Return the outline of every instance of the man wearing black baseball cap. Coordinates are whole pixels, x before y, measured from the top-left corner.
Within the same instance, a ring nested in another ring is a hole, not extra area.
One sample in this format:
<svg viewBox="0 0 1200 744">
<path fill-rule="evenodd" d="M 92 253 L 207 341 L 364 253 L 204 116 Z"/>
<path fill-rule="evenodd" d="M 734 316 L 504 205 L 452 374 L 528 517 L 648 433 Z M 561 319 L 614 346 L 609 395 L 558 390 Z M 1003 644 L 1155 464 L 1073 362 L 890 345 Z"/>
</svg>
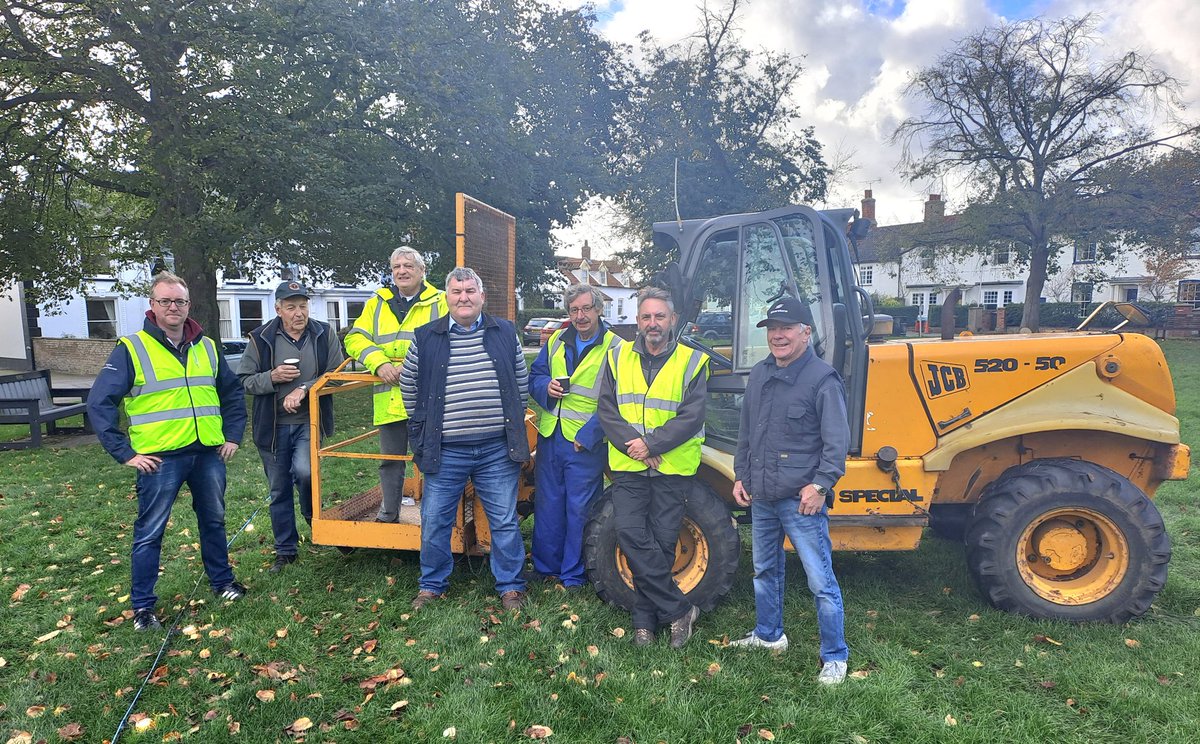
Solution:
<svg viewBox="0 0 1200 744">
<path fill-rule="evenodd" d="M 845 642 L 842 595 L 833 570 L 827 511 L 832 504 L 832 488 L 844 473 L 849 444 L 849 433 L 842 380 L 836 371 L 809 348 L 813 321 L 808 306 L 790 295 L 773 303 L 757 326 L 766 328 L 770 356 L 752 367 L 742 405 L 739 442 L 734 467 L 736 480 L 732 494 L 740 506 L 750 507 L 752 518 L 752 544 L 757 622 L 751 633 L 729 645 L 784 652 L 789 644 L 783 631 L 784 535 L 789 538 L 801 560 L 816 604 L 822 666 L 818 682 L 837 685 L 845 679 L 849 651 Z"/>
<path fill-rule="evenodd" d="M 310 525 L 312 518 L 310 428 L 307 391 L 321 374 L 334 370 L 344 358 L 336 332 L 326 323 L 309 318 L 309 291 L 300 281 L 284 280 L 275 289 L 276 318 L 250 332 L 250 342 L 239 364 L 238 375 L 246 392 L 254 396 L 252 416 L 253 437 L 263 463 L 270 489 L 270 510 L 276 556 L 270 572 L 277 572 L 297 559 L 299 538 L 295 518 L 294 493 L 298 490 L 301 514 Z M 332 434 L 333 422 L 332 398 L 327 396 L 320 399 L 321 436 Z"/>
</svg>

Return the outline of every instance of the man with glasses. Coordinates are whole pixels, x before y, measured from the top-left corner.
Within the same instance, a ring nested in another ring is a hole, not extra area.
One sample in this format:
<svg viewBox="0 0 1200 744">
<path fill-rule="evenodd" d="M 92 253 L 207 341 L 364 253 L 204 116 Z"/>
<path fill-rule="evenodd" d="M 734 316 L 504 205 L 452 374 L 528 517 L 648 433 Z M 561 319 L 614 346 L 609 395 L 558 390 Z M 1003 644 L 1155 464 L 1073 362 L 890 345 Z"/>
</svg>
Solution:
<svg viewBox="0 0 1200 744">
<path fill-rule="evenodd" d="M 133 528 L 131 568 L 132 576 L 131 598 L 134 628 L 139 631 L 162 627 L 154 611 L 162 541 L 173 504 L 184 482 L 188 484 L 198 524 L 202 561 L 214 593 L 223 600 L 238 600 L 247 589 L 235 580 L 228 558 L 225 528 L 226 463 L 236 454 L 247 421 L 242 385 L 197 322 L 188 317 L 190 301 L 187 285 L 180 277 L 163 271 L 152 279 L 149 307 L 142 331 L 121 338 L 94 382 L 88 397 L 88 411 L 101 444 L 114 459 L 137 470 L 138 515 Z M 119 410 L 123 403 L 129 421 L 128 432 L 119 429 Z"/>
<path fill-rule="evenodd" d="M 556 577 L 568 590 L 585 584 L 581 541 L 590 503 L 601 493 L 606 455 L 603 432 L 596 417 L 600 370 L 605 366 L 608 349 L 622 341 L 600 317 L 604 301 L 598 289 L 589 285 L 572 285 L 563 295 L 571 323 L 551 336 L 532 365 L 530 373 L 530 394 L 534 402 L 539 434 L 535 463 L 537 484 L 532 539 L 532 558 L 535 571 L 545 578 Z"/>
<path fill-rule="evenodd" d="M 411 247 L 403 246 L 391 252 L 390 263 L 393 286 L 380 288 L 366 303 L 362 312 L 346 336 L 344 343 L 347 355 L 356 360 L 381 379 L 382 383 L 375 386 L 373 398 L 373 421 L 379 432 L 381 455 L 406 455 L 409 450 L 407 415 L 399 386 L 400 370 L 416 328 L 446 315 L 448 310 L 445 293 L 425 281 L 426 266 L 422 255 Z M 399 460 L 383 460 L 379 466 L 382 491 L 382 499 L 375 522 L 398 522 L 401 505 L 410 506 L 413 500 L 402 497 L 407 462 Z"/>
</svg>

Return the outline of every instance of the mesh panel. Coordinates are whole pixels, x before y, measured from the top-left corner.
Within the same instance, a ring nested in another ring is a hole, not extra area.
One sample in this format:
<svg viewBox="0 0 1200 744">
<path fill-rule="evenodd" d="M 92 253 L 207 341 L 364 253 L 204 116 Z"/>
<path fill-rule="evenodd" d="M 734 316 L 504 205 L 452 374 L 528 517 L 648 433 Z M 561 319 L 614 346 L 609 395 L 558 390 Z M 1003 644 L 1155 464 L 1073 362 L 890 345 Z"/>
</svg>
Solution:
<svg viewBox="0 0 1200 744">
<path fill-rule="evenodd" d="M 516 310 L 515 293 L 515 218 L 462 193 L 456 194 L 457 265 L 474 269 L 484 282 L 486 294 L 485 313 L 515 321 Z"/>
</svg>

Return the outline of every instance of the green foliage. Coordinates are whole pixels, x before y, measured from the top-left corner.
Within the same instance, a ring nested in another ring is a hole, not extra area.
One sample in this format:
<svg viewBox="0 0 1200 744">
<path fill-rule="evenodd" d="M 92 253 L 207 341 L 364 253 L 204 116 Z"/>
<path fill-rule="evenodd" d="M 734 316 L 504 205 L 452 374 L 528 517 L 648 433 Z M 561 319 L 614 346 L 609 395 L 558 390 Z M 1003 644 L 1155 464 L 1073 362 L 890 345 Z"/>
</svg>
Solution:
<svg viewBox="0 0 1200 744">
<path fill-rule="evenodd" d="M 345 281 L 376 274 L 392 248 L 404 241 L 432 254 L 431 274 L 444 273 L 453 262 L 453 194 L 464 190 L 518 219 L 518 282 L 536 284 L 550 263 L 547 230 L 567 218 L 585 189 L 604 188 L 621 70 L 586 12 L 554 9 L 536 0 L 504 0 L 494 3 L 354 3 L 343 0 L 243 3 L 169 1 L 144 4 L 96 2 L 61 11 L 59 3 L 2 3 L 0 66 L 6 79 L 0 116 L 0 203 L 0 280 L 33 279 L 33 299 L 61 299 L 75 294 L 82 273 L 72 268 L 53 282 L 52 266 L 77 267 L 97 241 L 128 265 L 174 254 L 176 271 L 192 284 L 194 318 L 216 328 L 215 272 L 223 267 L 258 276 L 296 262 L 323 276 Z M 109 193 L 124 197 L 120 205 L 106 205 Z"/>
<path fill-rule="evenodd" d="M 645 227 L 654 221 L 674 218 L 677 192 L 679 215 L 686 219 L 769 209 L 792 203 L 808 203 L 824 197 L 829 171 L 811 127 L 802 126 L 802 114 L 789 96 L 804 70 L 798 56 L 755 50 L 741 38 L 735 25 L 740 2 L 733 0 L 717 12 L 705 6 L 702 28 L 682 42 L 664 47 L 648 35 L 643 35 L 641 54 L 646 63 L 637 71 L 630 103 L 623 116 L 623 154 L 617 166 L 631 181 L 622 199 L 641 224 L 640 243 L 647 243 Z M 676 257 L 667 246 L 642 245 L 620 258 L 643 276 L 651 277 Z M 674 178 L 678 161 L 678 190 Z"/>
</svg>

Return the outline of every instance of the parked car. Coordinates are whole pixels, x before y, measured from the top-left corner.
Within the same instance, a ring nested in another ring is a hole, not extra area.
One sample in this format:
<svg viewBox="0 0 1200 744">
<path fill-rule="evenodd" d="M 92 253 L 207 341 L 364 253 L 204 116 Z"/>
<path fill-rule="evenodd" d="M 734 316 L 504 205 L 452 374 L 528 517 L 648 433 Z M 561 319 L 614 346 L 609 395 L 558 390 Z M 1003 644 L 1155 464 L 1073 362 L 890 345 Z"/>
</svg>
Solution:
<svg viewBox="0 0 1200 744">
<path fill-rule="evenodd" d="M 729 340 L 733 338 L 731 313 L 727 311 L 718 311 L 716 312 L 701 312 L 693 325 L 693 334 L 702 338 L 713 340 L 722 339 Z"/>
<path fill-rule="evenodd" d="M 568 323 L 567 319 L 560 318 L 556 319 L 550 319 L 546 324 L 541 327 L 539 345 L 545 345 L 552 334 L 563 327 Z"/>
<path fill-rule="evenodd" d="M 539 344 L 541 339 L 540 330 L 547 323 L 553 319 L 542 317 L 536 317 L 530 319 L 524 327 L 522 334 L 522 342 L 526 345 L 532 345 Z"/>
<path fill-rule="evenodd" d="M 234 340 L 232 341 L 222 341 L 221 346 L 223 355 L 231 369 L 236 372 L 237 367 L 248 343 L 246 340 Z"/>
</svg>

